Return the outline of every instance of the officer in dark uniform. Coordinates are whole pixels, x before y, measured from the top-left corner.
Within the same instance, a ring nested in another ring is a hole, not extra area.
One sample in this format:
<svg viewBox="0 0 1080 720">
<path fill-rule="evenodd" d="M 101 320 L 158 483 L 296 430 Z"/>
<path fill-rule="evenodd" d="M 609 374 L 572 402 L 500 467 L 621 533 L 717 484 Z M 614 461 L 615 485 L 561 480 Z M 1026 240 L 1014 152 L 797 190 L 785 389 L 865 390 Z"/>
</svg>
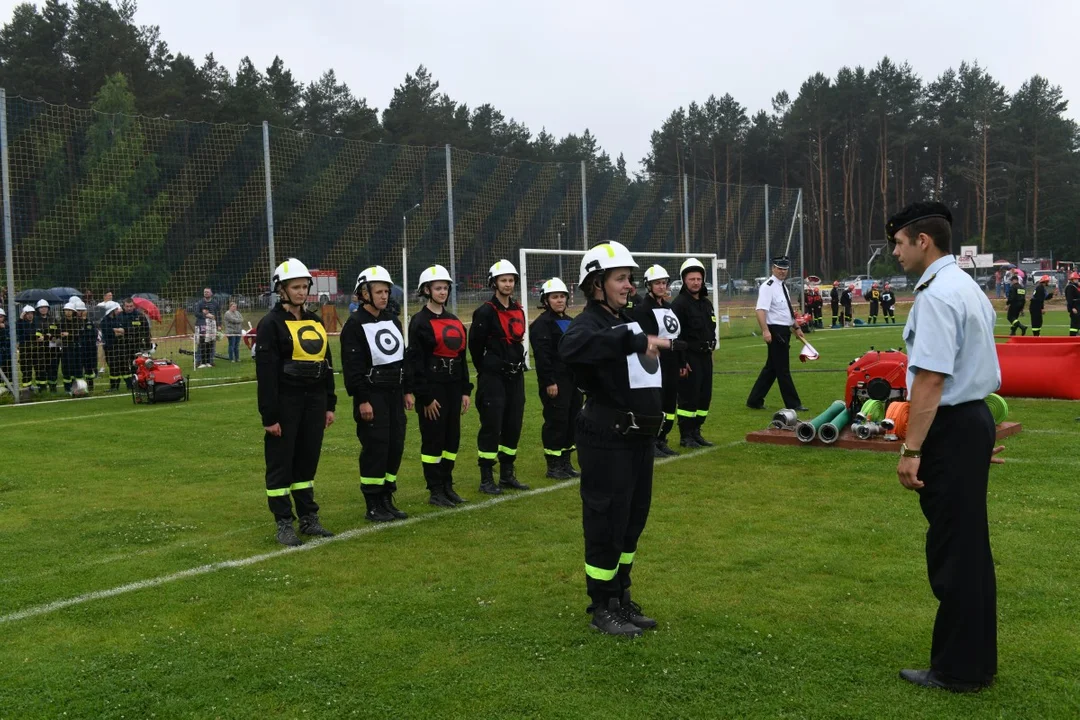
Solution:
<svg viewBox="0 0 1080 720">
<path fill-rule="evenodd" d="M 652 265 L 645 272 L 645 283 L 648 293 L 644 301 L 627 314 L 640 325 L 644 333 L 673 341 L 674 350 L 661 352 L 660 359 L 663 390 L 662 405 L 665 421 L 654 443 L 654 457 L 674 456 L 680 454 L 670 447 L 666 439 L 674 425 L 676 417 L 679 380 L 690 372 L 686 357 L 686 342 L 680 339 L 681 324 L 667 300 L 669 274 L 661 265 Z"/>
<path fill-rule="evenodd" d="M 901 485 L 919 493 L 920 506 L 930 526 L 925 537 L 925 552 L 931 589 L 940 602 L 934 627 L 929 669 L 900 671 L 901 678 L 916 685 L 969 693 L 992 684 L 997 668 L 996 585 L 987 514 L 987 490 L 990 467 L 1001 447 L 995 448 L 995 425 L 984 397 L 998 389 L 1001 377 L 994 340 L 995 311 L 985 293 L 957 264 L 951 252 L 951 211 L 939 202 L 911 204 L 887 222 L 887 231 L 895 256 L 906 272 L 919 274 L 914 303 L 902 334 L 908 350 L 907 384 L 910 402 L 908 428 L 896 471 Z"/>
<path fill-rule="evenodd" d="M 1033 336 L 1037 337 L 1041 335 L 1041 330 L 1043 318 L 1043 314 L 1045 302 L 1052 297 L 1052 291 L 1048 291 L 1050 279 L 1049 275 L 1043 275 L 1037 283 L 1030 301 L 1029 308 L 1031 316 L 1031 328 Z"/>
<path fill-rule="evenodd" d="M 847 287 L 842 289 L 840 296 L 841 313 L 840 317 L 841 323 L 841 327 L 849 326 L 853 324 L 853 316 L 852 307 L 853 293 L 855 288 L 854 284 L 849 284 Z"/>
<path fill-rule="evenodd" d="M 1021 335 L 1026 335 L 1028 327 L 1022 323 L 1019 319 L 1023 312 L 1026 302 L 1026 289 L 1020 283 L 1019 277 L 1015 272 L 1012 277 L 1006 299 L 1007 305 L 1007 318 L 1010 324 L 1010 336 L 1015 335 L 1018 329 L 1021 331 Z"/>
<path fill-rule="evenodd" d="M 1069 316 L 1070 326 L 1070 336 L 1077 336 L 1080 332 L 1080 273 L 1074 271 L 1069 274 L 1069 281 L 1064 291 L 1064 295 L 1066 303 L 1066 310 Z"/>
<path fill-rule="evenodd" d="M 895 325 L 896 323 L 894 311 L 894 306 L 896 301 L 895 296 L 892 290 L 889 282 L 885 282 L 883 291 L 881 294 L 881 306 L 885 324 L 889 324 L 890 320 Z"/>
<path fill-rule="evenodd" d="M 570 292 L 561 278 L 551 278 L 543 284 L 540 297 L 541 307 L 544 311 L 531 325 L 529 334 L 544 420 L 541 435 L 547 466 L 546 477 L 562 480 L 581 476 L 571 465 L 571 454 L 574 449 L 574 430 L 583 400 L 571 373 L 558 355 L 558 344 L 573 319 L 565 313 Z"/>
<path fill-rule="evenodd" d="M 89 315 L 88 308 L 80 298 L 76 305 L 76 311 L 78 322 L 78 334 L 79 338 L 81 374 L 87 384 L 88 391 L 93 392 L 98 369 L 98 331 Z"/>
<path fill-rule="evenodd" d="M 683 262 L 680 273 L 683 284 L 671 307 L 680 322 L 680 339 L 687 343 L 686 355 L 689 372 L 679 380 L 677 417 L 680 433 L 680 446 L 691 448 L 702 447 L 714 445 L 702 437 L 701 428 L 708 415 L 711 402 L 713 373 L 713 351 L 716 346 L 715 318 L 705 283 L 705 267 L 698 259 L 690 258 Z"/>
<path fill-rule="evenodd" d="M 418 415 L 421 438 L 421 462 L 432 505 L 450 508 L 467 501 L 454 491 L 452 475 L 460 444 L 461 416 L 469 409 L 472 387 L 466 362 L 467 334 L 462 322 L 445 307 L 450 294 L 452 279 L 445 267 L 433 264 L 420 274 L 417 293 L 427 302 L 411 319 L 409 327 L 409 344 L 405 354 L 405 379 L 406 405 L 413 404 Z"/>
<path fill-rule="evenodd" d="M 841 295 L 840 284 L 838 280 L 833 282 L 833 286 L 830 293 L 831 304 L 832 328 L 836 328 L 838 323 L 839 305 Z M 839 327 L 843 327 L 842 320 Z"/>
<path fill-rule="evenodd" d="M 60 321 L 51 314 L 51 308 L 48 301 L 41 299 L 36 304 L 36 312 L 34 318 L 35 332 L 40 339 L 37 356 L 38 366 L 37 376 L 39 390 L 44 390 L 47 383 L 48 391 L 54 394 L 57 390 L 58 376 L 62 345 L 61 338 Z"/>
<path fill-rule="evenodd" d="M 133 380 L 131 364 L 139 354 L 150 351 L 151 347 L 151 335 L 149 319 L 139 311 L 130 297 L 123 300 L 123 310 L 118 319 L 120 326 L 123 330 L 121 346 L 121 360 L 126 366 L 124 378 L 126 386 L 130 391 Z"/>
<path fill-rule="evenodd" d="M 474 311 L 468 344 L 473 366 L 477 374 L 476 403 L 480 417 L 480 427 L 477 438 L 478 456 L 481 477 L 480 491 L 486 494 L 499 495 L 503 488 L 527 490 L 528 486 L 519 482 L 514 471 L 524 412 L 524 341 L 526 318 L 522 306 L 512 299 L 519 275 L 513 264 L 506 260 L 499 260 L 489 269 L 488 284 L 494 295 Z M 499 484 L 495 485 L 493 471 L 497 459 L 500 465 Z"/>
<path fill-rule="evenodd" d="M 755 311 L 763 339 L 767 346 L 767 357 L 766 362 L 748 396 L 746 406 L 752 409 L 764 409 L 764 401 L 774 382 L 778 383 L 785 408 L 801 411 L 805 411 L 790 373 L 790 351 L 793 333 L 799 339 L 803 339 L 803 332 L 791 302 L 785 283 L 791 263 L 787 257 L 779 256 L 772 259 L 772 276 L 760 286 Z"/>
<path fill-rule="evenodd" d="M 408 517 L 392 503 L 404 447 L 406 424 L 405 410 L 413 408 L 405 400 L 403 388 L 404 342 L 399 322 L 387 309 L 393 283 L 388 271 L 380 266 L 372 266 L 359 273 L 354 292 L 360 300 L 360 307 L 351 314 L 341 331 L 342 365 L 345 388 L 353 400 L 353 413 L 357 426 L 357 436 L 362 446 L 359 461 L 361 488 L 367 505 L 366 520 L 384 522 Z"/>
<path fill-rule="evenodd" d="M 63 308 L 63 316 L 60 322 L 61 360 L 61 366 L 63 378 L 63 385 L 65 393 L 71 394 L 74 381 L 83 377 L 82 368 L 81 325 L 76 313 L 76 297 L 71 297 Z"/>
<path fill-rule="evenodd" d="M 29 305 L 22 307 L 21 314 L 15 323 L 16 331 L 20 379 L 20 389 L 26 391 L 39 389 L 44 378 L 37 378 L 38 363 L 37 356 L 39 352 L 40 342 L 34 324 L 35 309 Z"/>
<path fill-rule="evenodd" d="M 123 351 L 123 329 L 120 322 L 120 313 L 121 307 L 119 303 L 109 300 L 104 303 L 104 315 L 100 323 L 104 353 L 109 372 L 109 390 L 114 391 L 118 389 L 125 372 L 129 372 L 130 361 L 126 366 L 122 361 Z"/>
<path fill-rule="evenodd" d="M 818 329 L 823 329 L 823 303 L 824 303 L 820 285 L 816 285 L 813 287 L 814 301 L 812 313 L 814 317 L 814 327 Z"/>
<path fill-rule="evenodd" d="M 256 362 L 258 405 L 264 430 L 265 481 L 268 504 L 277 524 L 277 541 L 290 547 L 302 544 L 293 527 L 293 502 L 299 519 L 299 532 L 313 536 L 333 536 L 318 520 L 319 507 L 314 498 L 313 482 L 318 466 L 325 429 L 333 423 L 336 403 L 331 353 L 327 334 L 318 316 L 304 309 L 312 278 L 306 266 L 294 258 L 289 258 L 275 269 L 271 284 L 280 301 L 259 321 L 256 333 Z"/>
<path fill-rule="evenodd" d="M 585 310 L 574 319 L 559 345 L 559 352 L 588 398 L 578 420 L 577 439 L 582 476 L 580 487 L 585 548 L 586 587 L 590 597 L 591 627 L 614 636 L 633 637 L 656 625 L 630 597 L 631 574 L 639 539 L 648 518 L 652 492 L 653 456 L 651 440 L 663 425 L 661 373 L 658 358 L 660 350 L 670 350 L 673 341 L 647 335 L 622 311 L 632 289 L 631 272 L 637 266 L 629 251 L 618 242 L 605 242 L 589 250 L 580 261 L 579 285 L 588 300 Z"/>
<path fill-rule="evenodd" d="M 877 324 L 882 293 L 879 287 L 879 283 L 874 281 L 867 297 L 869 304 L 869 314 L 868 318 L 870 324 Z"/>
</svg>

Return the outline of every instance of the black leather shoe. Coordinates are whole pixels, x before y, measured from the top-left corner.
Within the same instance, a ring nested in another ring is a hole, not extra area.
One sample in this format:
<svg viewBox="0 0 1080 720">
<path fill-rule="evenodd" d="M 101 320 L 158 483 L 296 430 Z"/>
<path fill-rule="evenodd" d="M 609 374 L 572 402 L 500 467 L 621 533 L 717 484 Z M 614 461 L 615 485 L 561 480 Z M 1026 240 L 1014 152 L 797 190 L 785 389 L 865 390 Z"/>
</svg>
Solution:
<svg viewBox="0 0 1080 720">
<path fill-rule="evenodd" d="M 978 692 L 988 686 L 989 683 L 958 682 L 945 679 L 936 671 L 928 669 L 902 669 L 899 674 L 902 679 L 920 687 L 942 689 L 957 693 L 965 693 Z"/>
<path fill-rule="evenodd" d="M 752 405 L 748 403 L 747 403 L 746 407 L 749 409 L 754 410 L 764 410 L 766 409 L 764 405 L 765 404 L 759 405 Z"/>
<path fill-rule="evenodd" d="M 696 440 L 692 435 L 686 435 L 681 437 L 680 442 L 680 446 L 686 448 L 698 448 L 702 447 Z"/>
<path fill-rule="evenodd" d="M 792 409 L 797 412 L 806 412 L 810 409 L 802 405 L 800 405 Z"/>
</svg>

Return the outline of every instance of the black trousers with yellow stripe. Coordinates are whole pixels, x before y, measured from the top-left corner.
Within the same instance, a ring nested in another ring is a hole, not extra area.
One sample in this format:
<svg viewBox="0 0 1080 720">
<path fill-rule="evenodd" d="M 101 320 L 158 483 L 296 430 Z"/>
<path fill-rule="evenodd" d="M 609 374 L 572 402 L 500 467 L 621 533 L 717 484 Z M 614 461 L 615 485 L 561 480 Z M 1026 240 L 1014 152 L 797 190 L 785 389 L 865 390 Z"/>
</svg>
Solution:
<svg viewBox="0 0 1080 720">
<path fill-rule="evenodd" d="M 431 421 L 424 415 L 424 407 L 417 403 L 416 410 L 418 414 L 421 439 L 421 461 L 425 480 L 428 490 L 434 492 L 441 492 L 452 485 L 452 474 L 460 444 L 461 410 L 461 401 L 464 394 L 463 386 L 460 382 L 432 383 L 432 396 L 440 405 L 438 417 Z"/>
<path fill-rule="evenodd" d="M 544 421 L 541 432 L 541 437 L 545 455 L 559 457 L 565 454 L 567 455 L 575 449 L 575 428 L 577 416 L 580 412 L 583 400 L 582 394 L 577 388 L 571 375 L 554 377 L 558 390 L 555 399 L 548 396 L 547 387 L 540 385 L 538 389 L 543 411 Z"/>
<path fill-rule="evenodd" d="M 496 460 L 503 465 L 512 465 L 515 461 L 522 427 L 525 398 L 523 374 L 519 372 L 508 375 L 492 371 L 484 371 L 477 377 L 476 403 L 480 421 L 480 428 L 477 436 L 478 464 L 482 467 L 494 467 Z"/>
<path fill-rule="evenodd" d="M 698 431 L 707 418 L 711 402 L 713 375 L 713 357 L 711 352 L 688 352 L 687 363 L 690 367 L 690 371 L 685 378 L 680 378 L 678 382 L 678 407 L 677 412 L 680 434 L 686 436 L 691 435 Z"/>
<path fill-rule="evenodd" d="M 319 508 L 314 499 L 313 483 L 319 463 L 326 419 L 327 401 L 325 388 L 321 386 L 309 390 L 285 386 L 279 386 L 279 412 L 281 431 L 280 437 L 264 434 L 264 452 L 266 467 L 266 489 L 269 508 L 277 520 L 292 520 L 294 502 L 299 517 L 318 512 Z"/>
<path fill-rule="evenodd" d="M 368 402 L 372 405 L 373 415 L 372 420 L 364 422 L 359 413 L 358 404 L 354 402 L 354 419 L 357 424 L 357 435 L 362 447 L 359 459 L 359 467 L 362 493 L 366 495 L 377 495 L 396 492 L 396 481 L 404 448 L 406 428 L 402 385 L 377 386 L 370 392 Z"/>
</svg>

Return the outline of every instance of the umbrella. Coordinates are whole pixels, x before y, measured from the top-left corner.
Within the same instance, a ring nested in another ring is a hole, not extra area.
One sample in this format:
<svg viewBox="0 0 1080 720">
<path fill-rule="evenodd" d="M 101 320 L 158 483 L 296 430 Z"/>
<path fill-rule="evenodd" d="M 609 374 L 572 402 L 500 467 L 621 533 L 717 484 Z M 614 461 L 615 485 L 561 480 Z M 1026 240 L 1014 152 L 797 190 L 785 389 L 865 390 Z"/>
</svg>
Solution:
<svg viewBox="0 0 1080 720">
<path fill-rule="evenodd" d="M 36 289 L 31 289 L 25 290 L 15 296 L 16 301 L 19 302 L 32 305 L 36 304 L 39 300 L 43 299 L 52 304 L 63 304 L 65 301 L 56 295 L 52 290 Z"/>
<path fill-rule="evenodd" d="M 83 297 L 83 293 L 75 288 L 59 286 L 57 287 L 50 288 L 49 292 L 54 293 L 61 300 L 65 302 L 71 298 L 72 296 Z"/>
<path fill-rule="evenodd" d="M 161 322 L 161 313 L 155 304 L 146 298 L 136 297 L 132 299 L 132 300 L 135 305 L 144 311 L 151 320 Z"/>
</svg>

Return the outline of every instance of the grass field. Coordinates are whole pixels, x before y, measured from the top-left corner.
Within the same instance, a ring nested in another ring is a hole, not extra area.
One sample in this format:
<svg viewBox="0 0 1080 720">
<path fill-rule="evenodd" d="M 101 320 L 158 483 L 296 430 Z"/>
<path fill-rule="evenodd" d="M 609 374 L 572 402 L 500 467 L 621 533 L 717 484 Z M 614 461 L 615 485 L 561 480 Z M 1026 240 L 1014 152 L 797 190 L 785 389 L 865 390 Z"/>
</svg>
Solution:
<svg viewBox="0 0 1080 720">
<path fill-rule="evenodd" d="M 745 397 L 765 354 L 759 339 L 725 341 L 717 352 L 714 403 L 704 434 L 719 444 L 658 466 L 652 513 L 637 555 L 634 596 L 661 627 L 632 642 L 590 633 L 585 608 L 580 511 L 576 485 L 543 480 L 535 377 L 530 373 L 519 476 L 535 490 L 487 501 L 476 490 L 474 410 L 465 418 L 457 484 L 471 503 L 454 511 L 425 505 L 415 418 L 411 417 L 397 503 L 411 514 L 410 521 L 374 527 L 364 523 L 356 459 L 359 448 L 346 399 L 326 441 L 316 486 L 324 523 L 340 536 L 290 551 L 276 545 L 263 491 L 261 437 L 253 383 L 194 389 L 189 403 L 134 408 L 127 396 L 0 408 L 0 539 L 4 568 L 0 582 L 0 718 L 83 717 L 755 718 L 1080 717 L 1080 452 L 1080 403 L 1012 399 L 1009 407 L 1025 432 L 1006 441 L 1007 465 L 993 469 L 990 494 L 991 535 L 997 562 L 1001 671 L 994 688 L 973 697 L 917 689 L 896 678 L 899 668 L 926 666 L 935 604 L 926 581 L 922 545 L 925 526 L 915 495 L 898 486 L 893 454 L 746 445 L 744 435 L 767 424 L 768 415 L 744 409 Z M 812 337 L 823 359 L 795 370 L 804 403 L 817 411 L 842 395 L 846 363 L 869 348 L 899 345 L 899 327 L 819 332 Z M 775 387 L 768 406 L 780 405 Z"/>
</svg>

